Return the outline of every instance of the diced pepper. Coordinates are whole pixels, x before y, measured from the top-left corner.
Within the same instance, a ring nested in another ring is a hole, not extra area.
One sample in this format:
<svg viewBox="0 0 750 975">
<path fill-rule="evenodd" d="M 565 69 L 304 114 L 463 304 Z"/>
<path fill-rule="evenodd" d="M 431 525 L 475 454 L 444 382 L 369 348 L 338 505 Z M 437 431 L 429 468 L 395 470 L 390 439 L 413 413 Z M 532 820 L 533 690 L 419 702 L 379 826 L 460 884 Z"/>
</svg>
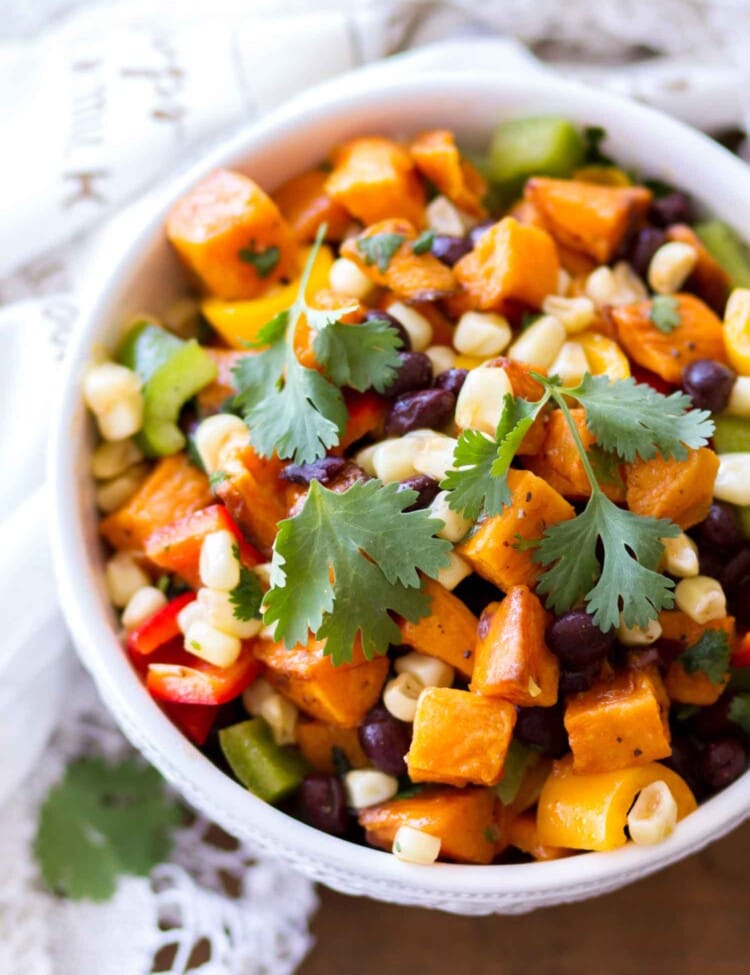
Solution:
<svg viewBox="0 0 750 975">
<path fill-rule="evenodd" d="M 627 670 L 609 679 L 602 679 L 588 690 L 578 694 L 568 700 L 565 713 L 565 725 L 568 735 L 576 774 L 601 772 L 641 765 L 670 756 L 671 750 L 668 718 L 669 700 L 658 672 L 654 667 L 637 670 Z"/>
<path fill-rule="evenodd" d="M 571 855 L 572 851 L 562 847 L 546 845 L 541 842 L 537 822 L 537 815 L 533 812 L 526 812 L 509 820 L 506 831 L 506 839 L 510 845 L 531 856 L 538 861 L 547 861 L 554 860 Z"/>
<path fill-rule="evenodd" d="M 682 819 L 697 808 L 695 798 L 684 780 L 670 769 L 657 763 L 604 772 L 585 774 L 575 773 L 569 757 L 556 763 L 541 792 L 537 814 L 538 833 L 541 844 L 581 850 L 611 850 L 623 846 L 627 841 L 625 830 L 628 812 L 639 792 L 654 781 L 665 781 L 675 799 L 678 809 L 678 819 Z"/>
<path fill-rule="evenodd" d="M 488 173 L 494 184 L 499 186 L 507 198 L 520 191 L 526 179 L 532 175 L 567 176 L 582 162 L 584 155 L 584 145 L 579 129 L 568 119 L 551 116 L 512 118 L 498 125 L 492 135 L 489 152 Z"/>
<path fill-rule="evenodd" d="M 336 241 L 342 239 L 351 221 L 345 208 L 331 198 L 325 191 L 325 184 L 329 175 L 322 169 L 312 169 L 292 178 L 283 184 L 273 195 L 274 200 L 299 242 L 312 242 L 321 224 L 326 223 L 326 239 Z"/>
<path fill-rule="evenodd" d="M 370 389 L 361 393 L 354 390 L 344 390 L 344 397 L 348 413 L 348 420 L 338 446 L 329 453 L 340 456 L 350 446 L 369 434 L 381 431 L 388 409 L 388 401 Z"/>
<path fill-rule="evenodd" d="M 537 596 L 526 586 L 513 586 L 499 604 L 490 604 L 485 610 L 480 620 L 471 690 L 485 696 L 504 699 L 520 706 L 551 706 L 557 702 L 559 671 L 558 660 L 547 647 L 544 638 L 548 615 Z"/>
<path fill-rule="evenodd" d="M 160 705 L 161 709 L 187 738 L 199 746 L 205 744 L 221 709 L 217 706 L 211 706 L 195 704 L 182 704 L 162 701 Z"/>
<path fill-rule="evenodd" d="M 182 260 L 208 293 L 227 300 L 254 298 L 279 279 L 288 278 L 294 274 L 297 260 L 297 245 L 293 235 L 274 202 L 252 179 L 240 173 L 220 169 L 209 175 L 175 204 L 167 218 L 167 235 Z"/>
<path fill-rule="evenodd" d="M 732 288 L 750 288 L 750 260 L 745 245 L 731 227 L 721 220 L 715 219 L 696 224 L 694 228 L 695 232 L 705 247 L 727 274 Z"/>
<path fill-rule="evenodd" d="M 292 701 L 305 713 L 325 723 L 347 728 L 357 727 L 366 713 L 377 703 L 388 673 L 389 663 L 387 657 L 377 657 L 370 661 L 366 660 L 359 646 L 355 646 L 352 662 L 335 666 L 329 657 L 324 655 L 324 643 L 311 638 L 307 645 L 299 645 L 289 651 L 283 644 L 262 640 L 256 644 L 256 656 L 266 667 L 265 677 L 277 690 Z"/>
<path fill-rule="evenodd" d="M 146 678 L 146 686 L 153 697 L 159 700 L 185 704 L 208 705 L 220 705 L 237 697 L 253 682 L 262 669 L 254 656 L 252 641 L 245 641 L 240 655 L 235 663 L 225 668 L 213 665 L 184 651 L 180 654 L 170 654 L 167 662 L 149 663 Z"/>
<path fill-rule="evenodd" d="M 743 635 L 738 644 L 731 657 L 731 666 L 735 668 L 741 668 L 750 667 L 750 632 Z"/>
<path fill-rule="evenodd" d="M 208 478 L 181 453 L 163 459 L 156 464 L 150 474 L 132 497 L 120 508 L 102 520 L 99 527 L 101 535 L 116 549 L 142 550 L 146 539 L 155 529 L 209 505 L 213 500 Z"/>
<path fill-rule="evenodd" d="M 424 592 L 430 599 L 430 614 L 414 623 L 404 619 L 399 620 L 402 642 L 421 653 L 443 660 L 465 676 L 471 676 L 474 664 L 474 649 L 478 620 L 457 596 L 432 579 L 425 579 Z"/>
<path fill-rule="evenodd" d="M 737 288 L 732 292 L 728 301 L 724 317 L 723 328 L 723 339 L 728 360 L 734 369 L 742 376 L 750 376 L 750 288 Z"/>
<path fill-rule="evenodd" d="M 129 633 L 126 640 L 127 649 L 132 653 L 144 656 L 149 655 L 181 635 L 177 620 L 178 615 L 184 607 L 196 599 L 196 594 L 192 592 L 187 592 L 172 600 L 166 605 L 138 627 Z"/>
<path fill-rule="evenodd" d="M 441 842 L 440 858 L 463 863 L 489 864 L 495 855 L 494 796 L 490 790 L 477 788 L 427 791 L 413 798 L 397 799 L 361 810 L 359 814 L 359 823 L 365 829 L 367 842 L 382 849 L 390 850 L 399 827 L 406 825 L 440 838 Z"/>
<path fill-rule="evenodd" d="M 493 785 L 500 781 L 516 717 L 515 709 L 512 704 L 453 688 L 427 687 L 420 693 L 417 706 L 410 749 L 406 757 L 409 777 L 413 782 L 434 782 L 460 786 L 470 784 Z"/>
<path fill-rule="evenodd" d="M 707 515 L 713 499 L 713 487 L 719 464 L 717 455 L 707 447 L 696 450 L 690 450 L 686 460 L 666 459 L 659 455 L 648 460 L 637 459 L 634 463 L 626 465 L 626 499 L 628 507 L 637 514 L 657 518 L 668 518 L 686 530 L 702 521 Z"/>
<path fill-rule="evenodd" d="M 201 548 L 206 535 L 222 530 L 229 531 L 236 539 L 242 563 L 250 568 L 263 562 L 265 557 L 252 545 L 246 541 L 235 521 L 223 505 L 215 504 L 156 529 L 145 541 L 145 553 L 152 563 L 171 573 L 176 573 L 194 589 L 200 586 L 199 564 Z"/>
<path fill-rule="evenodd" d="M 729 453 L 750 451 L 750 420 L 741 417 L 727 416 L 717 416 L 713 418 L 715 427 L 713 438 L 714 449 L 718 455 Z"/>
<path fill-rule="evenodd" d="M 705 672 L 699 671 L 688 673 L 680 660 L 676 659 L 671 662 L 664 678 L 664 684 L 668 695 L 671 700 L 678 703 L 703 707 L 712 705 L 719 699 L 731 678 L 728 671 L 719 683 L 714 683 Z"/>
<path fill-rule="evenodd" d="M 317 721 L 299 721 L 296 727 L 296 740 L 298 747 L 309 763 L 316 771 L 327 774 L 333 774 L 339 771 L 335 759 L 336 750 L 340 751 L 348 764 L 354 769 L 367 767 L 370 762 L 360 746 L 357 728 L 343 728 Z"/>
<path fill-rule="evenodd" d="M 509 469 L 507 480 L 511 495 L 511 503 L 500 515 L 488 517 L 479 523 L 473 533 L 457 547 L 457 552 L 470 563 L 475 572 L 505 591 L 516 585 L 533 586 L 543 569 L 533 561 L 532 551 L 516 547 L 518 537 L 525 540 L 541 538 L 548 526 L 575 517 L 574 507 L 545 481 L 529 471 Z"/>
<path fill-rule="evenodd" d="M 307 763 L 296 749 L 275 744 L 269 725 L 260 716 L 225 728 L 219 732 L 219 741 L 225 757 L 237 779 L 250 791 L 266 802 L 276 803 L 292 792 L 299 786 L 307 771 Z"/>
<path fill-rule="evenodd" d="M 480 219 L 486 215 L 486 211 L 482 204 L 482 200 L 487 190 L 486 182 L 478 170 L 470 163 L 463 159 L 455 143 L 453 133 L 447 130 L 433 130 L 419 134 L 410 147 L 411 154 L 418 168 L 426 178 L 430 180 L 438 190 L 461 210 Z"/>
<path fill-rule="evenodd" d="M 575 336 L 575 341 L 582 345 L 584 350 L 589 369 L 592 375 L 606 375 L 612 381 L 624 379 L 631 375 L 631 370 L 629 360 L 618 343 L 607 336 L 595 331 L 586 331 Z"/>
</svg>

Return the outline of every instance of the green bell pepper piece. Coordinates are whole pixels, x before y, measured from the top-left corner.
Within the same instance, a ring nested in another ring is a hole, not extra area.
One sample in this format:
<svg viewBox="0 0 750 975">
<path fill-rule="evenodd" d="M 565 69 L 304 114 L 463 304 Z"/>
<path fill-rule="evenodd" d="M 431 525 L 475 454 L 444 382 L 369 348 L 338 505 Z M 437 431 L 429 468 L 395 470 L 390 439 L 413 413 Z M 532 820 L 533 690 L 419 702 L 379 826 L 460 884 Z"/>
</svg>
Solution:
<svg viewBox="0 0 750 975">
<path fill-rule="evenodd" d="M 135 324 L 125 336 L 117 355 L 118 361 L 135 371 L 143 382 L 144 413 L 143 426 L 137 438 L 140 447 L 147 456 L 164 456 L 175 453 L 184 448 L 186 440 L 177 423 L 182 406 L 205 386 L 216 378 L 218 371 L 216 364 L 206 352 L 195 340 L 183 341 L 154 322 L 143 321 Z"/>
<path fill-rule="evenodd" d="M 309 770 L 306 760 L 295 748 L 276 745 L 270 727 L 261 716 L 248 720 L 222 729 L 219 733 L 220 747 L 235 776 L 246 788 L 260 798 L 270 803 L 278 802 L 297 788 Z"/>
<path fill-rule="evenodd" d="M 729 225 L 718 219 L 714 219 L 694 225 L 695 232 L 708 251 L 722 267 L 729 276 L 732 287 L 750 287 L 750 258 L 744 244 Z"/>
<path fill-rule="evenodd" d="M 569 120 L 558 117 L 530 117 L 513 119 L 500 124 L 494 131 L 490 144 L 487 172 L 492 182 L 504 189 L 506 197 L 512 197 L 520 191 L 526 179 L 532 175 L 569 176 L 573 170 L 583 162 L 585 151 L 582 135 Z"/>
<path fill-rule="evenodd" d="M 719 416 L 714 418 L 715 429 L 713 438 L 715 451 L 719 454 L 742 452 L 750 452 L 750 421 L 741 417 L 727 416 Z"/>
</svg>

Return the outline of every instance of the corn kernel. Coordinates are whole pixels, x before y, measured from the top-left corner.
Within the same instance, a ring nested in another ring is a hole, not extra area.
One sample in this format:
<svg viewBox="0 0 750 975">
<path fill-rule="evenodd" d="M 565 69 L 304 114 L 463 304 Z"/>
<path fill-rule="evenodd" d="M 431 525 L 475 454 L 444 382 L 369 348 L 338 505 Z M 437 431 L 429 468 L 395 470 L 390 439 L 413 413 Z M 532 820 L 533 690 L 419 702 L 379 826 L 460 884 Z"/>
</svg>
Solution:
<svg viewBox="0 0 750 975">
<path fill-rule="evenodd" d="M 512 383 L 504 369 L 495 367 L 482 367 L 470 371 L 458 395 L 455 413 L 455 420 L 460 429 L 475 429 L 494 437 L 503 408 L 505 395 L 513 395 Z"/>
<path fill-rule="evenodd" d="M 508 347 L 512 338 L 512 330 L 506 318 L 496 313 L 469 311 L 461 316 L 454 333 L 453 343 L 459 353 L 485 358 L 498 355 Z"/>
<path fill-rule="evenodd" d="M 259 716 L 263 705 L 266 700 L 272 697 L 277 693 L 271 684 L 264 677 L 259 677 L 242 692 L 242 700 L 243 706 L 248 714 L 252 716 Z"/>
<path fill-rule="evenodd" d="M 432 363 L 433 375 L 437 376 L 455 367 L 456 356 L 454 351 L 449 346 L 439 345 L 431 345 L 424 351 Z"/>
<path fill-rule="evenodd" d="M 437 576 L 437 580 L 446 590 L 453 590 L 466 578 L 471 574 L 472 570 L 471 566 L 455 552 L 451 551 L 449 554 L 449 564 L 440 569 Z"/>
<path fill-rule="evenodd" d="M 204 619 L 203 609 L 197 600 L 190 602 L 181 609 L 177 616 L 177 624 L 180 631 L 184 636 L 188 631 L 191 625 L 199 619 Z"/>
<path fill-rule="evenodd" d="M 415 457 L 420 445 L 419 438 L 400 437 L 383 440 L 377 444 L 371 456 L 371 463 L 374 474 L 385 484 L 404 480 L 418 473 L 415 465 Z"/>
<path fill-rule="evenodd" d="M 137 589 L 130 598 L 121 616 L 122 625 L 127 630 L 133 630 L 140 626 L 152 617 L 167 604 L 167 599 L 163 592 L 156 587 L 148 585 Z"/>
<path fill-rule="evenodd" d="M 667 537 L 660 539 L 665 548 L 662 560 L 663 570 L 675 577 L 684 578 L 692 577 L 699 574 L 698 546 L 682 531 L 677 537 Z"/>
<path fill-rule="evenodd" d="M 714 498 L 741 506 L 750 505 L 750 452 L 738 452 L 719 456 L 719 467 L 714 484 Z"/>
<path fill-rule="evenodd" d="M 724 341 L 728 359 L 733 368 L 742 376 L 750 376 L 750 289 L 744 288 L 736 288 L 732 292 L 727 303 L 724 315 L 723 325 Z"/>
<path fill-rule="evenodd" d="M 566 339 L 566 331 L 559 319 L 552 315 L 544 315 L 528 327 L 516 340 L 508 351 L 508 357 L 514 360 L 523 362 L 538 368 L 548 369 L 556 359 Z"/>
<path fill-rule="evenodd" d="M 730 415 L 742 417 L 746 418 L 750 418 L 750 376 L 737 376 L 734 383 L 725 412 Z"/>
<path fill-rule="evenodd" d="M 370 476 L 376 476 L 374 464 L 374 456 L 379 444 L 375 443 L 363 448 L 356 453 L 353 459 L 356 464 Z"/>
<path fill-rule="evenodd" d="M 451 687 L 455 677 L 454 668 L 440 659 L 416 651 L 412 651 L 402 656 L 397 658 L 394 665 L 397 674 L 407 673 L 413 676 L 425 687 Z"/>
<path fill-rule="evenodd" d="M 340 294 L 351 297 L 362 302 L 372 295 L 375 289 L 375 285 L 355 263 L 345 258 L 339 258 L 333 262 L 329 272 L 329 283 L 332 290 Z"/>
<path fill-rule="evenodd" d="M 548 295 L 544 300 L 542 307 L 543 312 L 548 315 L 552 315 L 560 321 L 569 335 L 584 331 L 593 323 L 595 316 L 594 302 L 588 297 L 584 296 L 567 298 L 556 295 Z"/>
<path fill-rule="evenodd" d="M 235 607 L 231 600 L 228 592 L 222 590 L 203 587 L 198 591 L 197 602 L 201 607 L 204 619 L 218 630 L 240 639 L 248 639 L 256 635 L 260 630 L 262 625 L 260 619 L 242 620 L 235 615 Z"/>
<path fill-rule="evenodd" d="M 349 807 L 358 810 L 387 801 L 396 795 L 399 786 L 398 779 L 385 773 L 372 769 L 350 770 L 344 777 L 344 783 Z"/>
<path fill-rule="evenodd" d="M 404 825 L 399 827 L 395 835 L 392 847 L 393 856 L 404 862 L 426 865 L 436 862 L 439 856 L 441 847 L 441 839 L 423 831 L 409 826 Z"/>
<path fill-rule="evenodd" d="M 396 302 L 388 306 L 387 311 L 401 323 L 408 333 L 413 350 L 417 352 L 424 352 L 432 343 L 433 329 L 428 319 L 418 311 L 402 302 Z"/>
<path fill-rule="evenodd" d="M 558 280 L 556 293 L 561 296 L 566 296 L 570 288 L 572 281 L 571 275 L 563 268 L 561 267 L 558 272 Z"/>
<path fill-rule="evenodd" d="M 237 541 L 229 531 L 221 530 L 209 534 L 204 538 L 201 548 L 199 563 L 199 572 L 202 584 L 208 588 L 228 591 L 234 589 L 238 585 L 240 578 L 240 563 L 236 553 Z"/>
<path fill-rule="evenodd" d="M 457 208 L 444 196 L 438 195 L 426 206 L 426 215 L 429 228 L 438 234 L 459 237 L 463 237 L 467 229 Z"/>
<path fill-rule="evenodd" d="M 125 608 L 132 597 L 138 590 L 150 584 L 149 577 L 130 552 L 119 551 L 107 561 L 105 568 L 105 580 L 110 600 L 116 608 Z"/>
<path fill-rule="evenodd" d="M 143 455 L 135 443 L 130 438 L 113 442 L 106 442 L 100 443 L 93 453 L 91 461 L 91 473 L 96 479 L 107 480 L 125 473 L 129 468 L 143 460 Z"/>
<path fill-rule="evenodd" d="M 685 242 L 671 241 L 664 244 L 657 249 L 650 261 L 647 277 L 650 287 L 659 294 L 673 294 L 679 290 L 694 269 L 698 259 L 698 254 L 695 248 Z"/>
<path fill-rule="evenodd" d="M 130 468 L 123 474 L 113 479 L 99 484 L 95 492 L 95 499 L 97 506 L 102 512 L 107 513 L 117 510 L 125 504 L 137 491 L 147 476 L 149 469 L 146 463 L 136 465 Z"/>
<path fill-rule="evenodd" d="M 135 394 L 140 395 L 142 383 L 136 373 L 124 366 L 109 361 L 88 368 L 83 381 L 83 394 L 86 404 L 95 415 L 106 414 L 122 400 L 127 400 Z"/>
<path fill-rule="evenodd" d="M 448 493 L 440 490 L 429 506 L 429 516 L 443 522 L 443 526 L 437 533 L 438 537 L 446 539 L 454 543 L 461 541 L 473 525 L 473 522 L 464 518 L 462 514 L 450 507 L 448 503 Z"/>
<path fill-rule="evenodd" d="M 383 704 L 390 714 L 402 721 L 413 722 L 416 712 L 418 698 L 424 687 L 420 680 L 410 673 L 404 672 L 386 683 L 383 692 Z"/>
<path fill-rule="evenodd" d="M 677 820 L 678 810 L 676 801 L 667 784 L 661 780 L 656 780 L 642 789 L 627 816 L 628 831 L 633 842 L 639 845 L 654 845 L 666 839 L 674 830 Z"/>
<path fill-rule="evenodd" d="M 659 639 L 662 633 L 662 628 L 658 620 L 650 620 L 646 627 L 628 627 L 621 621 L 616 631 L 618 639 L 623 646 L 634 647 L 640 647 L 652 645 Z"/>
<path fill-rule="evenodd" d="M 185 634 L 185 650 L 218 667 L 226 668 L 235 663 L 240 654 L 242 645 L 240 639 L 225 633 L 212 626 L 204 619 L 199 618 L 192 623 Z"/>
<path fill-rule="evenodd" d="M 720 583 L 715 579 L 702 575 L 697 575 L 693 577 L 682 579 L 675 588 L 675 602 L 678 608 L 698 624 L 704 624 L 714 619 L 718 619 L 726 615 L 726 598 Z"/>
<path fill-rule="evenodd" d="M 249 432 L 243 421 L 238 417 L 231 414 L 217 414 L 203 420 L 196 429 L 193 438 L 196 450 L 207 473 L 211 474 L 217 472 L 222 448 L 231 438 L 243 436 L 249 441 Z"/>
<path fill-rule="evenodd" d="M 270 726 L 275 743 L 280 746 L 294 744 L 296 739 L 296 727 L 299 715 L 297 707 L 289 700 L 277 692 L 265 698 L 260 706 L 259 714 Z"/>
<path fill-rule="evenodd" d="M 454 452 L 458 441 L 453 438 L 441 435 L 434 435 L 429 437 L 416 438 L 418 448 L 414 457 L 414 466 L 417 472 L 433 478 L 438 481 L 444 478 L 448 470 L 452 469 Z"/>
<path fill-rule="evenodd" d="M 571 387 L 579 384 L 586 372 L 590 371 L 588 362 L 584 348 L 579 342 L 571 341 L 566 341 L 562 347 L 557 357 L 550 367 L 548 372 L 552 376 L 558 376 L 564 386 Z"/>
</svg>

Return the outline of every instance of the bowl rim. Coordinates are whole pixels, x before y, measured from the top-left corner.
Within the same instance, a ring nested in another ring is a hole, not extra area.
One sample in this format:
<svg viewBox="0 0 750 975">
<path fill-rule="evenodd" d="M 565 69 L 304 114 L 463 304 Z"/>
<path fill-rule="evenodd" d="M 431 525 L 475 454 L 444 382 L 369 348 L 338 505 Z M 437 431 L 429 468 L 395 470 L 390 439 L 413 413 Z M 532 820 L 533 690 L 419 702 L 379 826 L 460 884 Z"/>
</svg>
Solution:
<svg viewBox="0 0 750 975">
<path fill-rule="evenodd" d="M 658 143 L 670 140 L 686 151 L 700 154 L 721 185 L 750 188 L 750 169 L 703 134 L 659 112 L 623 98 L 554 77 L 510 78 L 494 72 L 432 70 L 411 78 L 382 76 L 340 88 L 340 82 L 327 82 L 237 132 L 141 199 L 136 208 L 143 222 L 127 242 L 106 231 L 92 261 L 89 280 L 100 282 L 83 293 L 82 314 L 69 348 L 62 382 L 53 409 L 48 461 L 50 488 L 50 534 L 61 605 L 81 659 L 128 737 L 186 798 L 233 834 L 281 856 L 305 872 L 340 888 L 411 903 L 523 902 L 554 903 L 617 887 L 692 853 L 740 824 L 750 813 L 750 771 L 679 824 L 674 834 L 660 845 L 647 848 L 630 844 L 614 851 L 582 854 L 561 860 L 511 865 L 438 864 L 432 867 L 404 864 L 388 853 L 329 836 L 262 802 L 217 768 L 180 734 L 149 696 L 130 667 L 100 597 L 101 579 L 86 554 L 84 518 L 78 518 L 80 484 L 76 475 L 76 430 L 81 424 L 80 375 L 123 280 L 136 269 L 161 230 L 166 209 L 193 183 L 216 165 L 238 165 L 278 139 L 292 138 L 304 118 L 304 129 L 367 107 L 396 111 L 400 98 L 490 97 L 493 92 L 505 97 L 562 97 L 594 115 L 613 116 L 613 131 L 625 121 Z"/>
</svg>

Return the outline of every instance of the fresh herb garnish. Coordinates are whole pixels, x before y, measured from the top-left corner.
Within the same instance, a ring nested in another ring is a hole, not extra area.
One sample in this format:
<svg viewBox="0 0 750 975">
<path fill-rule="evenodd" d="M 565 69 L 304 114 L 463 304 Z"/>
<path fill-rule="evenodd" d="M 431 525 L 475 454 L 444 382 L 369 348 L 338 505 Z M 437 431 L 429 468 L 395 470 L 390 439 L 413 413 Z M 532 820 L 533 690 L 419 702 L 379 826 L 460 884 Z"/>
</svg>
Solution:
<svg viewBox="0 0 750 975">
<path fill-rule="evenodd" d="M 34 850 L 44 881 L 51 890 L 73 899 L 106 900 L 115 892 L 117 879 L 122 874 L 144 876 L 166 857 L 171 846 L 170 831 L 180 823 L 182 814 L 179 806 L 165 795 L 163 781 L 156 770 L 130 759 L 112 766 L 100 758 L 82 758 L 69 765 L 62 780 L 50 790 L 41 808 Z"/>
<path fill-rule="evenodd" d="M 681 325 L 681 320 L 679 309 L 679 304 L 676 298 L 670 295 L 658 295 L 653 298 L 649 318 L 655 328 L 664 334 L 669 334 Z"/>
<path fill-rule="evenodd" d="M 429 229 L 422 232 L 416 240 L 412 244 L 412 250 L 414 254 L 420 255 L 428 252 L 431 250 L 435 237 L 435 232 Z"/>
<path fill-rule="evenodd" d="M 210 473 L 208 477 L 210 489 L 214 490 L 224 481 L 227 479 L 227 473 L 221 470 L 217 470 Z"/>
<path fill-rule="evenodd" d="M 665 397 L 648 386 L 636 384 L 632 378 L 611 383 L 606 376 L 585 376 L 579 387 L 565 387 L 556 379 L 533 374 L 545 391 L 536 403 L 507 396 L 494 441 L 472 431 L 461 434 L 454 455 L 454 467 L 440 485 L 449 492 L 448 503 L 472 519 L 481 513 L 498 514 L 510 500 L 506 477 L 515 452 L 531 424 L 547 404 L 553 402 L 564 414 L 591 488 L 591 496 L 582 514 L 548 528 L 540 540 L 527 543 L 524 547 L 534 548 L 534 561 L 545 567 L 538 584 L 538 592 L 547 596 L 547 606 L 560 614 L 584 598 L 597 625 L 604 632 L 619 624 L 621 615 L 626 626 L 645 626 L 663 609 L 673 606 L 673 582 L 656 570 L 663 552 L 662 538 L 677 536 L 679 528 L 667 520 L 640 516 L 618 506 L 605 495 L 567 403 L 572 398 L 585 407 L 587 424 L 601 449 L 627 461 L 661 455 L 683 459 L 688 449 L 702 447 L 714 431 L 708 412 L 690 410 L 690 398 L 679 392 Z"/>
<path fill-rule="evenodd" d="M 600 126 L 587 126 L 582 129 L 582 134 L 584 142 L 584 158 L 587 165 L 599 165 L 610 166 L 614 165 L 613 160 L 601 151 L 601 146 L 607 136 L 606 129 Z"/>
<path fill-rule="evenodd" d="M 746 734 L 750 735 L 750 693 L 740 693 L 732 698 L 728 711 L 728 716 L 731 721 L 739 726 Z"/>
<path fill-rule="evenodd" d="M 331 760 L 336 773 L 341 777 L 345 776 L 352 768 L 351 764 L 345 752 L 341 747 L 335 745 L 331 747 Z"/>
<path fill-rule="evenodd" d="M 239 259 L 245 263 L 250 264 L 256 269 L 259 277 L 263 279 L 270 275 L 279 263 L 280 257 L 280 250 L 277 246 L 273 246 L 260 250 L 256 249 L 255 241 L 251 241 L 248 247 L 239 248 L 238 255 Z"/>
<path fill-rule="evenodd" d="M 502 779 L 494 788 L 495 793 L 504 805 L 508 805 L 514 801 L 518 793 L 522 781 L 528 769 L 536 765 L 541 756 L 539 752 L 513 739 L 510 744 L 505 760 Z"/>
<path fill-rule="evenodd" d="M 381 391 L 391 381 L 399 364 L 398 350 L 402 342 L 397 332 L 381 319 L 350 326 L 332 319 L 332 313 L 311 307 L 305 297 L 311 270 L 327 229 L 321 225 L 302 274 L 296 299 L 291 308 L 277 315 L 260 330 L 255 346 L 264 349 L 257 354 L 244 357 L 233 370 L 238 391 L 235 402 L 248 426 L 251 444 L 261 456 L 270 457 L 275 453 L 282 459 L 293 458 L 295 463 L 307 463 L 316 460 L 338 443 L 347 420 L 347 412 L 340 386 L 345 384 L 361 391 L 371 387 Z M 314 331 L 313 352 L 324 373 L 301 365 L 294 350 L 294 335 L 302 317 Z M 358 308 L 354 305 L 336 311 L 342 317 Z"/>
<path fill-rule="evenodd" d="M 264 594 L 257 575 L 245 566 L 240 565 L 240 580 L 238 584 L 229 594 L 229 600 L 233 607 L 233 616 L 239 620 L 247 622 L 251 620 L 260 618 L 260 609 Z"/>
<path fill-rule="evenodd" d="M 417 498 L 416 491 L 399 489 L 397 484 L 382 485 L 375 480 L 354 484 L 343 493 L 332 492 L 313 480 L 300 513 L 280 523 L 274 546 L 271 574 L 271 588 L 264 598 L 264 624 L 276 624 L 274 637 L 290 647 L 307 642 L 310 631 L 326 643 L 325 650 L 335 664 L 350 661 L 358 637 L 367 658 L 386 652 L 390 643 L 399 643 L 400 631 L 390 612 L 415 622 L 429 613 L 429 599 L 421 590 L 421 573 L 434 577 L 447 562 L 450 543 L 434 536 L 442 525 L 425 510 L 405 511 Z"/>
<path fill-rule="evenodd" d="M 403 235 L 396 233 L 385 232 L 375 234 L 369 237 L 358 238 L 356 247 L 363 256 L 367 265 L 376 264 L 381 273 L 386 273 L 391 260 L 406 239 Z"/>
<path fill-rule="evenodd" d="M 697 642 L 681 653 L 678 659 L 687 674 L 703 673 L 712 684 L 718 685 L 723 683 L 729 668 L 731 649 L 727 635 L 725 631 L 711 628 L 704 631 Z"/>
</svg>

